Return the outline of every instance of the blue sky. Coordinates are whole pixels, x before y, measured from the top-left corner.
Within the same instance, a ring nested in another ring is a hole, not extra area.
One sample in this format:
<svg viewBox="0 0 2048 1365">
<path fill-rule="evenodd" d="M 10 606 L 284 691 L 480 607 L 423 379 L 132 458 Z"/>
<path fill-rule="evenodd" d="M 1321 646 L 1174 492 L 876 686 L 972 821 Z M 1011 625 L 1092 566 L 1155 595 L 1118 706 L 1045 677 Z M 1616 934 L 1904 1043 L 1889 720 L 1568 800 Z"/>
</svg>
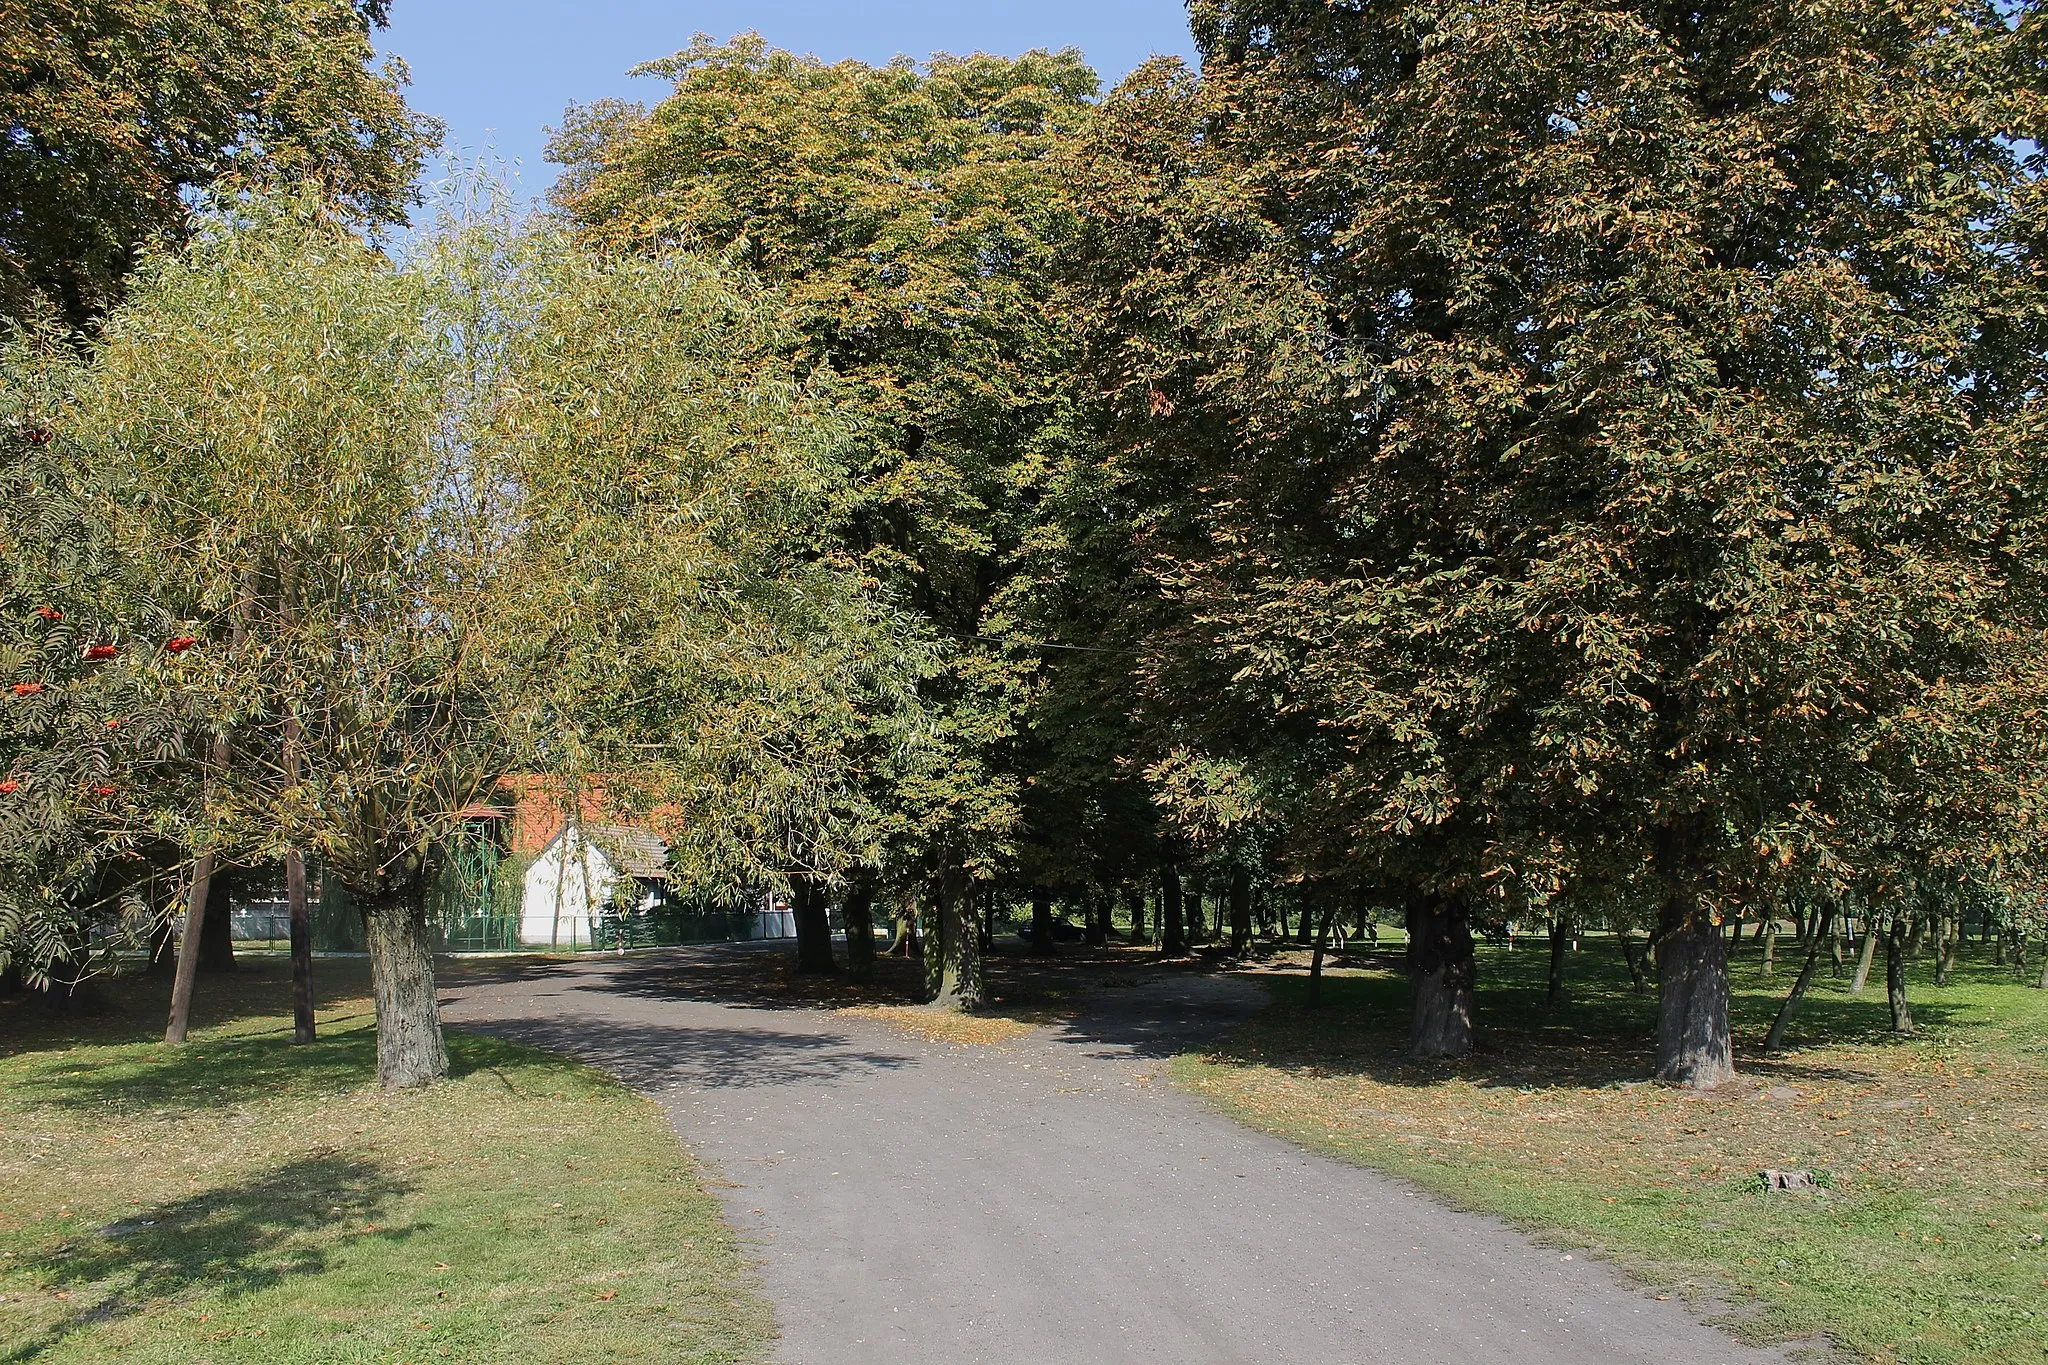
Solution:
<svg viewBox="0 0 2048 1365">
<path fill-rule="evenodd" d="M 1036 47 L 1079 46 L 1109 85 L 1154 53 L 1193 54 L 1182 0 L 990 0 L 980 3 L 933 0 L 688 0 L 682 3 L 624 0 L 394 0 L 390 28 L 378 35 L 380 49 L 404 57 L 413 70 L 412 105 L 447 122 L 449 144 L 471 158 L 490 148 L 502 160 L 521 164 L 518 192 L 528 198 L 544 191 L 556 172 L 541 157 L 546 127 L 557 123 L 566 104 L 611 95 L 656 102 L 666 91 L 665 82 L 626 78 L 629 67 L 682 49 L 699 30 L 722 39 L 751 28 L 775 45 L 835 60 L 848 57 L 880 63 L 902 52 L 922 58 L 934 51 L 1014 53 Z"/>
</svg>

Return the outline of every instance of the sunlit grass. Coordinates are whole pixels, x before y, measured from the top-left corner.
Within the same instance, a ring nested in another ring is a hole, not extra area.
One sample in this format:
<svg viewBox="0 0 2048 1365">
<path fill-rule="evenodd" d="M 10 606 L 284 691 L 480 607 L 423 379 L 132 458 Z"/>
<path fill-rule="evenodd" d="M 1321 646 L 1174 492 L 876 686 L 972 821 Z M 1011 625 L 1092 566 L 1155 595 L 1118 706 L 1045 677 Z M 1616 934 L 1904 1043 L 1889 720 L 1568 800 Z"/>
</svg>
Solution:
<svg viewBox="0 0 2048 1365">
<path fill-rule="evenodd" d="M 349 1001 L 323 1010 L 321 1042 L 294 1049 L 287 1018 L 236 1009 L 231 993 L 275 1007 L 278 982 L 260 972 L 213 988 L 206 1010 L 216 1020 L 181 1051 L 133 1038 L 161 1027 L 149 1008 L 73 1028 L 99 1041 L 66 1041 L 66 1027 L 45 1025 L 0 1060 L 0 1362 L 321 1362 L 748 1362 L 764 1356 L 772 1321 L 715 1206 L 658 1110 L 594 1073 L 551 1055 L 480 1036 L 450 1034 L 456 1078 L 432 1091 L 389 1096 L 373 1089 L 374 1035 L 366 1003 Z"/>
<path fill-rule="evenodd" d="M 1797 964 L 1782 962 L 1768 982 L 1749 948 L 1735 963 L 1739 1084 L 1706 1096 L 1649 1085 L 1655 1001 L 1633 993 L 1612 941 L 1589 938 L 1570 960 L 1571 1000 L 1546 1011 L 1542 943 L 1482 951 L 1481 1052 L 1456 1064 L 1415 1064 L 1405 1058 L 1406 987 L 1390 959 L 1331 978 L 1325 1007 L 1309 1011 L 1300 979 L 1274 976 L 1275 1007 L 1208 1054 L 1180 1059 L 1177 1077 L 1245 1122 L 1343 1157 L 1396 1172 L 1453 1200 L 1607 1254 L 1670 1293 L 1712 1298 L 1745 1334 L 1785 1340 L 1826 1335 L 1863 1358 L 1924 1362 L 2043 1362 L 2048 1345 L 2048 995 L 1987 964 L 1966 963 L 1946 989 L 1931 986 L 1931 964 L 1915 964 L 1912 992 L 1921 1038 L 1893 1040 L 1880 978 L 1860 997 L 1823 967 L 1787 1053 L 1766 1059 L 1756 1050 Z M 1756 1175 L 1762 1167 L 1816 1169 L 1831 1186 L 1817 1194 L 1765 1194 Z"/>
</svg>

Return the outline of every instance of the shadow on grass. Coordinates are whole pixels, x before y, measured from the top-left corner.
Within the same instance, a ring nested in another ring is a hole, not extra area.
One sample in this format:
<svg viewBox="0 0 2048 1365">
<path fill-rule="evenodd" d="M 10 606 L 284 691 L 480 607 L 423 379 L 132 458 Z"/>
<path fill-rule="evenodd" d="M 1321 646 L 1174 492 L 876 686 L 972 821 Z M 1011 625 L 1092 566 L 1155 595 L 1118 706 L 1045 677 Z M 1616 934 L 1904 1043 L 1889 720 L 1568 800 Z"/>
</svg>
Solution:
<svg viewBox="0 0 2048 1365">
<path fill-rule="evenodd" d="M 100 1005 L 92 1011 L 60 1011 L 37 991 L 0 997 L 0 1058 L 72 1043 L 147 1043 L 161 1039 L 168 1013 L 171 984 L 166 975 L 137 972 L 100 979 L 92 984 Z M 203 1029 L 261 1019 L 275 1019 L 290 1033 L 291 983 L 289 960 L 277 955 L 244 955 L 232 971 L 199 976 L 195 989 L 192 1026 Z M 332 1008 L 332 1001 L 361 999 L 368 991 L 368 964 L 358 959 L 322 959 L 314 964 L 315 991 L 323 1010 Z"/>
<path fill-rule="evenodd" d="M 291 1044 L 289 1023 L 261 1034 L 198 1035 L 181 1047 L 160 1046 L 142 1055 L 123 1055 L 98 1063 L 70 1051 L 17 1060 L 8 1085 L 16 1100 L 74 1111 L 86 1110 L 125 1115 L 148 1113 L 171 1115 L 223 1109 L 293 1094 L 331 1094 L 374 1084 L 376 1073 L 376 1041 L 373 1021 L 366 1017 L 331 1027 L 317 1042 L 305 1046 Z M 572 1070 L 574 1064 L 498 1038 L 450 1030 L 446 1036 L 453 1079 L 484 1069 L 550 1064 Z"/>
<path fill-rule="evenodd" d="M 1455 1077 L 1482 1086 L 1596 1088 L 1646 1080 L 1654 1073 L 1656 1014 L 1654 988 L 1636 993 L 1618 956 L 1610 961 L 1589 949 L 1567 957 L 1567 996 L 1555 1006 L 1548 1003 L 1548 955 L 1542 951 L 1481 950 L 1473 1054 L 1453 1061 L 1419 1061 L 1408 1056 L 1408 986 L 1398 953 L 1350 954 L 1343 965 L 1360 973 L 1326 977 L 1321 1007 L 1307 1005 L 1307 979 L 1298 975 L 1265 976 L 1274 1007 L 1211 1053 L 1226 1062 L 1364 1076 L 1388 1085 L 1427 1086 Z M 1762 979 L 1755 962 L 1737 959 L 1730 1005 L 1739 1068 L 1757 1078 L 1775 1081 L 1869 1079 L 1868 1073 L 1801 1057 L 1800 1046 L 1881 1045 L 1896 1041 L 1881 982 L 1862 996 L 1845 995 L 1833 981 L 1815 984 L 1792 1028 L 1793 1048 L 1776 1054 L 1762 1054 L 1761 1042 L 1798 968 L 1781 964 L 1777 979 Z M 1916 983 L 1913 1015 L 1924 1034 L 1956 1026 L 1969 1011 Z"/>
<path fill-rule="evenodd" d="M 153 1301 L 174 1300 L 199 1289 L 235 1298 L 259 1292 L 289 1279 L 319 1274 L 329 1268 L 333 1244 L 345 1239 L 405 1240 L 416 1228 L 380 1228 L 370 1221 L 388 1201 L 411 1191 L 413 1185 L 365 1160 L 308 1156 L 245 1184 L 214 1190 L 166 1204 L 17 1261 L 20 1268 L 51 1288 L 79 1296 L 83 1304 L 68 1318 L 0 1356 L 6 1365 L 34 1360 L 83 1328 L 137 1314 Z M 310 1235 L 332 1229 L 324 1244 Z"/>
</svg>

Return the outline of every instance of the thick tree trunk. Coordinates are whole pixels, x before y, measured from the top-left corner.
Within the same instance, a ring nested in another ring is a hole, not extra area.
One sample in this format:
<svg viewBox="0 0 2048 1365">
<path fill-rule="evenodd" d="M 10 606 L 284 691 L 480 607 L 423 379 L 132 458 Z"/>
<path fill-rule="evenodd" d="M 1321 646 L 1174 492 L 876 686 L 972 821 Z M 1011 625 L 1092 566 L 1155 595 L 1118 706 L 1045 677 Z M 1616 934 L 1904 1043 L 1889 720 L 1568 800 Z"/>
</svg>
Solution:
<svg viewBox="0 0 2048 1365">
<path fill-rule="evenodd" d="M 1168 862 L 1161 870 L 1161 950 L 1164 957 L 1184 956 L 1188 948 L 1180 877 L 1176 866 Z"/>
<path fill-rule="evenodd" d="M 1233 955 L 1242 956 L 1250 949 L 1252 931 L 1251 914 L 1251 889 L 1248 871 L 1240 865 L 1232 868 L 1229 887 L 1230 950 Z"/>
<path fill-rule="evenodd" d="M 797 950 L 797 971 L 801 974 L 832 974 L 838 970 L 833 951 L 828 907 L 823 882 L 816 877 L 801 875 L 792 878 L 792 908 Z"/>
<path fill-rule="evenodd" d="M 1667 1083 L 1697 1089 L 1712 1089 L 1734 1076 L 1730 1027 L 1726 938 L 1688 893 L 1674 893 L 1664 911 L 1658 950 L 1660 996 L 1657 1076 Z"/>
<path fill-rule="evenodd" d="M 209 901 L 200 936 L 199 971 L 210 974 L 232 972 L 236 966 L 232 935 L 232 895 L 238 872 L 236 868 L 217 863 L 209 886 Z"/>
<path fill-rule="evenodd" d="M 1894 1032 L 1898 1036 L 1911 1037 L 1915 1032 L 1906 990 L 1906 960 L 1911 944 L 1912 928 L 1909 915 L 1895 913 L 1887 939 L 1887 992 Z"/>
<path fill-rule="evenodd" d="M 377 894 L 362 896 L 365 945 L 371 959 L 377 1026 L 379 1084 L 389 1090 L 429 1085 L 447 1076 L 448 1061 L 439 1020 L 431 940 L 423 900 L 424 877 L 415 876 L 410 882 L 381 888 Z"/>
<path fill-rule="evenodd" d="M 1832 907 L 1828 913 L 1827 917 L 1831 926 L 1828 932 L 1832 964 L 1831 975 L 1837 978 L 1841 976 L 1844 965 L 1843 944 L 1843 920 L 1847 917 L 1834 914 Z"/>
<path fill-rule="evenodd" d="M 1564 993 L 1566 947 L 1570 934 L 1570 927 L 1562 916 L 1551 919 L 1550 923 L 1549 966 L 1546 1006 L 1553 1007 L 1561 1003 Z"/>
<path fill-rule="evenodd" d="M 1850 988 L 1852 994 L 1862 994 L 1866 988 L 1873 963 L 1877 937 L 1877 931 L 1873 917 L 1867 913 L 1862 917 L 1862 939 L 1857 967 Z"/>
<path fill-rule="evenodd" d="M 847 891 L 843 912 L 846 932 L 848 970 L 853 980 L 864 983 L 872 980 L 875 967 L 875 951 L 873 913 L 875 889 L 872 876 L 856 874 Z"/>
<path fill-rule="evenodd" d="M 1051 953 L 1057 950 L 1052 928 L 1052 903 L 1049 889 L 1043 886 L 1033 887 L 1031 895 L 1031 914 L 1030 945 L 1034 952 Z"/>
<path fill-rule="evenodd" d="M 294 1016 L 294 1044 L 309 1044 L 316 1039 L 316 1015 L 312 979 L 312 940 L 313 932 L 303 856 L 295 850 L 285 854 L 285 867 L 292 969 Z"/>
<path fill-rule="evenodd" d="M 179 1045 L 187 1041 L 193 992 L 200 955 L 200 940 L 213 877 L 214 857 L 210 852 L 200 854 L 194 861 L 188 896 L 186 923 L 180 939 L 169 1017 L 165 1037 L 166 1044 Z"/>
<path fill-rule="evenodd" d="M 1816 970 L 1823 939 L 1827 936 L 1832 910 L 1823 912 L 1819 926 L 1808 933 L 1807 949 L 1799 976 L 1777 1015 L 1765 1041 L 1764 1048 L 1766 1052 L 1776 1051 L 1782 1046 L 1784 1033 L 1802 1003 Z"/>
<path fill-rule="evenodd" d="M 1296 945 L 1307 947 L 1316 942 L 1316 920 L 1310 898 L 1305 891 L 1298 901 L 1299 917 L 1295 934 Z"/>
<path fill-rule="evenodd" d="M 1146 919 L 1146 896 L 1142 886 L 1134 884 L 1126 888 L 1125 894 L 1131 922 L 1130 944 L 1143 945 L 1150 942 Z"/>
<path fill-rule="evenodd" d="M 160 919 L 152 928 L 150 938 L 150 960 L 145 970 L 147 975 L 157 977 L 174 974 L 176 969 L 176 935 L 170 913 L 160 911 Z"/>
<path fill-rule="evenodd" d="M 1411 985 L 1411 1038 L 1413 1055 L 1420 1058 L 1457 1057 L 1470 1052 L 1472 1041 L 1475 968 L 1473 939 L 1463 902 L 1432 896 L 1411 898 L 1407 918 L 1409 935 L 1408 962 Z"/>
<path fill-rule="evenodd" d="M 933 899 L 933 924 L 925 939 L 928 985 L 934 1005 L 951 1010 L 970 1011 L 980 1007 L 984 1001 L 979 929 L 970 884 L 963 869 L 951 868 L 941 875 Z"/>
<path fill-rule="evenodd" d="M 1110 893 L 1097 888 L 1087 888 L 1083 893 L 1084 942 L 1091 947 L 1104 947 L 1108 942 L 1113 901 Z"/>
<path fill-rule="evenodd" d="M 1762 974 L 1767 980 L 1775 976 L 1775 955 L 1778 936 L 1777 919 L 1773 916 L 1763 922 L 1764 948 L 1762 963 Z"/>
</svg>

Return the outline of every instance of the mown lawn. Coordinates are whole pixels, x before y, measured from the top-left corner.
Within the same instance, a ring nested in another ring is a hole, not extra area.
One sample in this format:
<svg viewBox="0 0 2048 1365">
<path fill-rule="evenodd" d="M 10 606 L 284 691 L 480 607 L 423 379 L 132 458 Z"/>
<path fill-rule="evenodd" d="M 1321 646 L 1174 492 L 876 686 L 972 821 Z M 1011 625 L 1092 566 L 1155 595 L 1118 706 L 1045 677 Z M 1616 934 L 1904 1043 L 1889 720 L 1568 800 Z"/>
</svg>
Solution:
<svg viewBox="0 0 2048 1365">
<path fill-rule="evenodd" d="M 1893 1040 L 1879 970 L 1860 998 L 1823 966 L 1785 1054 L 1766 1058 L 1757 1049 L 1797 964 L 1782 960 L 1772 981 L 1746 946 L 1735 964 L 1739 1083 L 1705 1096 L 1644 1084 L 1653 1056 L 1654 1000 L 1633 994 L 1612 940 L 1589 938 L 1570 959 L 1571 1001 L 1546 1011 L 1542 940 L 1481 951 L 1480 1052 L 1455 1064 L 1412 1064 L 1404 1054 L 1406 989 L 1391 953 L 1333 977 L 1322 1009 L 1310 1011 L 1299 975 L 1271 974 L 1275 1006 L 1215 1050 L 1179 1060 L 1176 1078 L 1243 1121 L 1318 1149 L 1402 1175 L 1452 1201 L 1609 1256 L 1665 1292 L 1700 1298 L 1748 1337 L 1780 1341 L 1828 1336 L 1856 1358 L 1919 1362 L 2044 1362 L 2048 1342 L 2048 993 L 2017 982 L 2010 970 L 1970 961 L 1943 990 L 1931 986 L 1931 963 L 1915 964 L 1911 989 L 1920 1038 Z M 1763 1167 L 1817 1169 L 1830 1186 L 1816 1194 L 1766 1194 L 1756 1174 Z"/>
<path fill-rule="evenodd" d="M 321 1042 L 292 1048 L 280 965 L 246 963 L 233 979 L 210 983 L 201 1002 L 202 1027 L 184 1050 L 163 1047 L 157 986 L 117 987 L 112 1016 L 50 1021 L 17 1000 L 0 1007 L 0 1362 L 261 1362 L 265 1365 L 428 1362 L 751 1362 L 765 1357 L 773 1322 L 715 1205 L 657 1109 L 593 1072 L 548 1054 L 476 1035 L 449 1034 L 456 1078 L 430 1091 L 391 1096 L 373 1089 L 374 1037 L 367 1001 L 350 998 L 323 1008 Z M 327 993 L 360 994 L 359 968 L 321 962 Z"/>
</svg>

